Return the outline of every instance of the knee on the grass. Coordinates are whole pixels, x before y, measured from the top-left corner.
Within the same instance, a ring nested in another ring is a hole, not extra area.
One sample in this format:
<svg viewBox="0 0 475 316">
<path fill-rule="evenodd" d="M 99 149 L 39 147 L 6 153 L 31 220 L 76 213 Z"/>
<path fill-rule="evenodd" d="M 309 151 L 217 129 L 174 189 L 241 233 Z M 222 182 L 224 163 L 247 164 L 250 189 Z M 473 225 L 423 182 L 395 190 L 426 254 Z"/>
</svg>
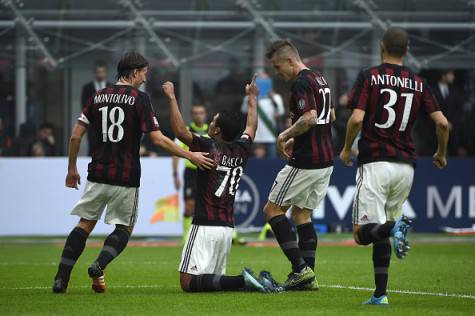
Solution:
<svg viewBox="0 0 475 316">
<path fill-rule="evenodd" d="M 191 292 L 190 286 L 191 282 L 192 275 L 185 273 L 180 273 L 180 283 L 181 289 L 185 292 Z"/>
<path fill-rule="evenodd" d="M 361 243 L 359 237 L 359 233 L 360 227 L 357 225 L 353 225 L 353 237 L 355 242 L 359 245 L 365 245 Z"/>
</svg>

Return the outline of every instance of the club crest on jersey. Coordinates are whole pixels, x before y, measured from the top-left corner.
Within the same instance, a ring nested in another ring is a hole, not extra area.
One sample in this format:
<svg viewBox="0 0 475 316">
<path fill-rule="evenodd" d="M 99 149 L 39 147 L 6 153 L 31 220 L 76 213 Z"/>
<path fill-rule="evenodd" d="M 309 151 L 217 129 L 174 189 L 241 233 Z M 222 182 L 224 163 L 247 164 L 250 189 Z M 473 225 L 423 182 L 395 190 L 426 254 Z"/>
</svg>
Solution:
<svg viewBox="0 0 475 316">
<path fill-rule="evenodd" d="M 306 105 L 306 101 L 302 98 L 303 99 L 299 99 L 297 103 L 298 108 L 301 110 L 303 110 L 304 109 Z"/>
</svg>

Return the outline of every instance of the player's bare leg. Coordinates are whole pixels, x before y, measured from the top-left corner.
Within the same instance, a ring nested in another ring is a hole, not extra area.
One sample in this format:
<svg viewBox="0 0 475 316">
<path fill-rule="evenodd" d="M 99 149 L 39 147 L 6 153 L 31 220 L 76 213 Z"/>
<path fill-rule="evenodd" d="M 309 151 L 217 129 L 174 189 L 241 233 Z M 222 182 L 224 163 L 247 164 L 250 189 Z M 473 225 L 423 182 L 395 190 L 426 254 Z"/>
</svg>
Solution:
<svg viewBox="0 0 475 316">
<path fill-rule="evenodd" d="M 104 245 L 98 257 L 91 265 L 88 269 L 88 273 L 92 280 L 92 289 L 97 293 L 104 293 L 106 289 L 104 271 L 108 264 L 118 256 L 125 248 L 133 229 L 133 226 L 116 225 L 116 229 L 106 238 Z"/>
<path fill-rule="evenodd" d="M 310 267 L 315 273 L 315 265 L 316 251 L 318 243 L 318 237 L 313 225 L 312 218 L 312 210 L 304 208 L 293 206 L 291 211 L 292 219 L 296 225 L 298 237 L 298 245 L 302 255 L 308 267 Z M 316 277 L 314 282 L 308 284 L 304 289 L 318 289 L 318 283 Z"/>
<path fill-rule="evenodd" d="M 311 268 L 307 264 L 303 257 L 297 241 L 297 236 L 285 214 L 288 207 L 284 206 L 280 206 L 270 201 L 268 201 L 264 208 L 264 213 L 266 220 L 271 226 L 280 247 L 292 265 L 292 271 L 284 285 L 285 290 L 292 290 L 301 289 L 315 280 L 315 275 Z M 304 213 L 296 215 L 303 221 L 305 217 Z"/>
<path fill-rule="evenodd" d="M 97 221 L 93 220 L 88 220 L 81 218 L 76 227 L 72 230 L 67 239 L 62 253 L 60 262 L 57 273 L 54 280 L 53 291 L 55 293 L 64 293 L 66 292 L 71 272 L 77 260 L 84 250 L 87 238 L 94 228 Z"/>
</svg>

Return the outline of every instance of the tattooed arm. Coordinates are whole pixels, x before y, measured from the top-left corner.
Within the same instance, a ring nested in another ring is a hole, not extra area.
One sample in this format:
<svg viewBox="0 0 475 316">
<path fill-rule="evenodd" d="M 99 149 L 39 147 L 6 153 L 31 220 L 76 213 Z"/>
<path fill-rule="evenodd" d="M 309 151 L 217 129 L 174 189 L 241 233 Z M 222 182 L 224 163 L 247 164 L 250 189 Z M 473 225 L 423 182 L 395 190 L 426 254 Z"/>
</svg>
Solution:
<svg viewBox="0 0 475 316">
<path fill-rule="evenodd" d="M 278 136 L 277 141 L 277 148 L 281 156 L 286 159 L 290 159 L 290 153 L 285 150 L 285 145 L 288 140 L 294 137 L 302 134 L 306 132 L 310 129 L 316 124 L 317 118 L 317 114 L 316 110 L 311 110 L 306 112 L 290 127 L 284 131 Z"/>
</svg>

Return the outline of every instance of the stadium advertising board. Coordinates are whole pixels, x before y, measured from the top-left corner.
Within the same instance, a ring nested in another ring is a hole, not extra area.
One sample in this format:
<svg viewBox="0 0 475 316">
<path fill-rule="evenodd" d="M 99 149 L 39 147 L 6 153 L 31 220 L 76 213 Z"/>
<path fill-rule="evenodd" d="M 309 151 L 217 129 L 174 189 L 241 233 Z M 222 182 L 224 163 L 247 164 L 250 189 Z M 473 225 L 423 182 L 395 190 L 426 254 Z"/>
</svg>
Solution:
<svg viewBox="0 0 475 316">
<path fill-rule="evenodd" d="M 0 220 L 5 225 L 0 235 L 66 235 L 77 221 L 77 217 L 68 215 L 84 189 L 88 159 L 84 158 L 79 159 L 78 164 L 82 179 L 80 190 L 67 189 L 64 185 L 65 172 L 67 164 L 67 158 L 0 158 L 0 197 L 1 201 Z M 404 208 L 406 214 L 415 218 L 414 229 L 421 232 L 434 232 L 445 226 L 452 227 L 471 227 L 475 222 L 475 159 L 449 159 L 449 164 L 446 170 L 438 170 L 433 167 L 431 159 L 423 158 L 418 160 L 412 192 Z M 182 231 L 181 221 L 182 207 L 181 199 L 174 188 L 171 173 L 171 158 L 144 158 L 142 162 L 142 176 L 139 206 L 139 216 L 134 233 L 138 235 L 180 235 Z M 269 190 L 277 173 L 285 163 L 279 160 L 262 160 L 250 159 L 236 193 L 235 214 L 236 225 L 240 228 L 261 227 L 264 223 L 262 209 L 267 200 Z M 351 225 L 351 213 L 355 184 L 355 168 L 346 168 L 337 160 L 327 196 L 323 204 L 313 213 L 314 223 L 327 225 L 332 229 L 349 229 Z M 110 232 L 111 227 L 101 223 L 96 226 L 95 234 L 105 234 Z"/>
</svg>

